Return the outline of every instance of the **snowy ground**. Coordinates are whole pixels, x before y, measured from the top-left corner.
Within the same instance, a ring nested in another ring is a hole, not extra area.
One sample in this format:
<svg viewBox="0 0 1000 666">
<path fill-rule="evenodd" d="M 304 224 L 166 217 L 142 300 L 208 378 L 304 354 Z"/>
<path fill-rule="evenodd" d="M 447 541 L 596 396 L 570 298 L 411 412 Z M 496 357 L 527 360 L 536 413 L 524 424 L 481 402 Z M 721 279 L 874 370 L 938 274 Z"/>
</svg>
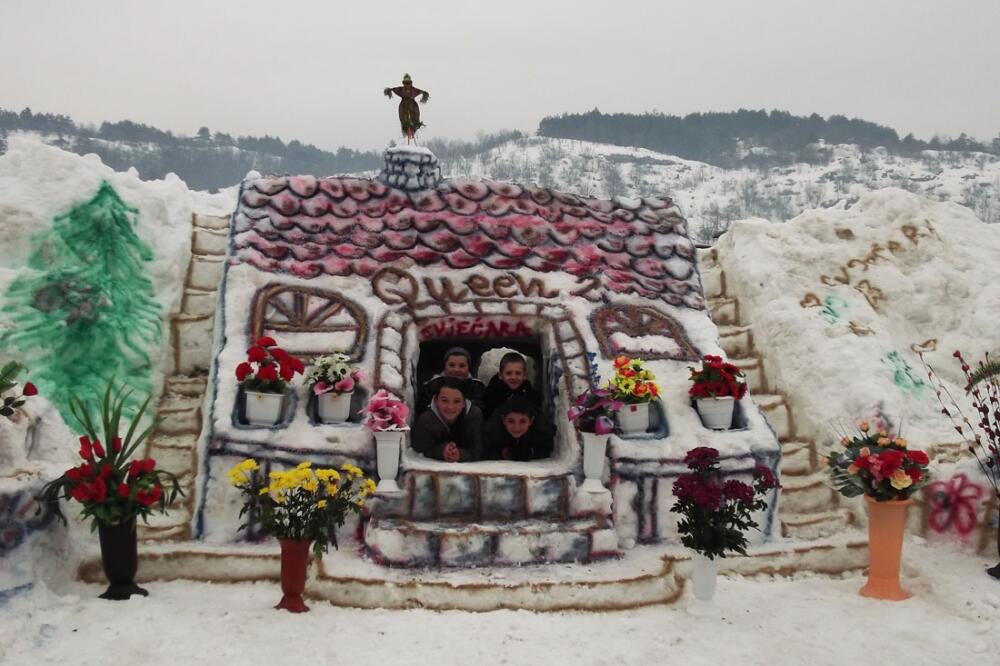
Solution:
<svg viewBox="0 0 1000 666">
<path fill-rule="evenodd" d="M 1000 640 L 1000 584 L 982 573 L 989 560 L 942 545 L 930 546 L 915 538 L 906 544 L 904 583 L 915 597 L 900 603 L 872 601 L 856 595 L 862 577 L 777 579 L 721 578 L 714 613 L 692 614 L 690 592 L 678 604 L 626 612 L 537 614 L 524 611 L 500 611 L 487 613 L 351 610 L 314 602 L 310 614 L 295 615 L 270 609 L 280 596 L 276 584 L 219 585 L 185 582 L 151 583 L 149 597 L 119 603 L 99 600 L 100 587 L 78 584 L 73 595 L 59 596 L 40 588 L 0 604 L 0 664 L 105 664 L 113 653 L 115 664 L 229 664 L 322 663 L 415 664 L 430 658 L 444 664 L 658 664 L 851 664 L 964 665 L 996 663 Z"/>
</svg>

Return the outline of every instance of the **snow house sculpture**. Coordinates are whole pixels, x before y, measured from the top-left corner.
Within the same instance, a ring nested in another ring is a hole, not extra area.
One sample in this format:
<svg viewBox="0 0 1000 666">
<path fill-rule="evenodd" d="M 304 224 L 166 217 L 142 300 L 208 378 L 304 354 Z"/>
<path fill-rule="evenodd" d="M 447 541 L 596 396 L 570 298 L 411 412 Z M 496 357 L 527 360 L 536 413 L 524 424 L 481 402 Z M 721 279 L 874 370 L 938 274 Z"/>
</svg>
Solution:
<svg viewBox="0 0 1000 666">
<path fill-rule="evenodd" d="M 687 449 L 708 444 L 723 452 L 725 474 L 747 478 L 757 462 L 777 473 L 780 451 L 776 438 L 748 396 L 738 403 L 736 429 L 719 433 L 705 428 L 687 396 L 689 369 L 705 353 L 720 354 L 717 330 L 708 317 L 692 244 L 678 207 L 666 198 L 604 200 L 490 180 L 440 179 L 436 158 L 425 148 L 388 149 L 385 168 L 378 178 L 250 177 L 243 183 L 232 225 L 221 303 L 222 329 L 216 356 L 211 418 L 204 446 L 197 535 L 215 543 L 237 540 L 238 504 L 224 471 L 247 455 L 279 469 L 305 459 L 324 465 L 350 462 L 374 474 L 376 444 L 358 412 L 372 392 L 383 387 L 413 405 L 419 385 L 441 368 L 443 350 L 461 344 L 479 360 L 479 379 L 490 380 L 502 349 L 516 349 L 529 359 L 530 381 L 544 393 L 544 413 L 555 422 L 556 440 L 552 458 L 528 462 L 494 461 L 450 463 L 423 457 L 404 441 L 397 496 L 375 496 L 361 521 L 364 550 L 375 561 L 395 566 L 486 566 L 594 560 L 641 543 L 677 540 L 670 488 Z M 365 375 L 366 389 L 355 392 L 349 422 L 329 426 L 318 421 L 305 387 L 297 382 L 277 426 L 247 426 L 242 420 L 234 369 L 259 335 L 271 335 L 288 351 L 307 359 L 335 350 L 348 354 Z M 566 415 L 569 404 L 588 387 L 592 358 L 605 379 L 617 354 L 642 357 L 655 373 L 662 389 L 647 432 L 630 439 L 612 435 L 603 478 L 608 491 L 582 493 L 582 442 Z M 767 514 L 758 518 L 766 539 L 774 526 L 774 496 Z"/>
</svg>

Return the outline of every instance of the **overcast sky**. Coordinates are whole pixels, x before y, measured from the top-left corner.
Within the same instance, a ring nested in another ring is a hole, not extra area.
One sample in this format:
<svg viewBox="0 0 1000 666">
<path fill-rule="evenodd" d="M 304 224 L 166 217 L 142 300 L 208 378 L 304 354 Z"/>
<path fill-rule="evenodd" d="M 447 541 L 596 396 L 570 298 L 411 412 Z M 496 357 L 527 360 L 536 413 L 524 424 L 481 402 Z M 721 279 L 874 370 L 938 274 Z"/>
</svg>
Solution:
<svg viewBox="0 0 1000 666">
<path fill-rule="evenodd" d="M 445 1 L 225 0 L 0 0 L 0 108 L 66 113 L 79 122 L 128 119 L 191 135 L 202 125 L 233 134 L 276 135 L 332 148 L 380 149 L 400 134 L 395 107 L 381 92 L 410 72 L 416 85 L 432 94 L 422 113 L 426 137 L 472 138 L 477 132 L 511 128 L 533 131 L 544 115 L 581 111 L 686 113 L 758 108 L 861 117 L 928 140 L 935 133 L 956 137 L 961 131 L 986 141 L 1000 134 L 1000 0 L 745 0 L 714 2 L 707 0 Z"/>
</svg>

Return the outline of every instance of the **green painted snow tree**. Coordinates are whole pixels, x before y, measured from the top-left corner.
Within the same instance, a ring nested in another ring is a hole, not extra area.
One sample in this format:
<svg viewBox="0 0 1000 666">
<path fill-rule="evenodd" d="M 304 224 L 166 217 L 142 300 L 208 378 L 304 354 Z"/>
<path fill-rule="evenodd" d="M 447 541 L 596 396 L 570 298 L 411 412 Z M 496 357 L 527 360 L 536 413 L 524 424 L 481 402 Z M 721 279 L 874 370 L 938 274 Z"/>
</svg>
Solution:
<svg viewBox="0 0 1000 666">
<path fill-rule="evenodd" d="M 138 408 L 138 395 L 150 393 L 152 369 L 149 351 L 158 349 L 161 337 L 160 309 L 144 265 L 153 259 L 153 252 L 135 233 L 138 210 L 126 204 L 107 181 L 102 183 L 94 198 L 55 218 L 52 228 L 35 237 L 28 266 L 34 270 L 12 282 L 4 309 L 12 319 L 13 328 L 0 338 L 0 344 L 18 353 L 18 360 L 32 367 L 32 379 L 70 424 L 69 397 L 76 394 L 92 405 L 100 402 L 89 397 L 102 395 L 111 377 L 135 390 L 128 407 Z"/>
</svg>

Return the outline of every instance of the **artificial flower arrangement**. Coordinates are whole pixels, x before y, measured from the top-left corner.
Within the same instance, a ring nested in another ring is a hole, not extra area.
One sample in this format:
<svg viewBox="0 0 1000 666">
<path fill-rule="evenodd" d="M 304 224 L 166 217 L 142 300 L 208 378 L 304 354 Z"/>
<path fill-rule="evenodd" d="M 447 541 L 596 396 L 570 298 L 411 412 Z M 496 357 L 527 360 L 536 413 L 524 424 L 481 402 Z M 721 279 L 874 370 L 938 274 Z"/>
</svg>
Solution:
<svg viewBox="0 0 1000 666">
<path fill-rule="evenodd" d="M 295 374 L 301 374 L 306 370 L 302 361 L 277 346 L 275 339 L 269 336 L 262 336 L 247 350 L 247 360 L 236 366 L 235 376 L 245 390 L 263 393 L 284 393 L 288 381 L 292 380 Z"/>
<path fill-rule="evenodd" d="M 16 377 L 23 369 L 23 365 L 11 360 L 0 369 L 0 397 L 2 401 L 0 405 L 0 415 L 12 420 L 17 409 L 24 405 L 25 398 L 37 395 L 37 388 L 30 382 L 23 384 L 20 395 L 4 395 L 9 391 L 17 386 Z"/>
<path fill-rule="evenodd" d="M 751 514 L 766 507 L 764 496 L 779 485 L 771 471 L 763 465 L 757 464 L 752 473 L 752 485 L 735 479 L 723 480 L 719 465 L 719 451 L 709 447 L 697 447 L 687 452 L 684 461 L 690 471 L 679 476 L 671 488 L 676 500 L 670 511 L 682 515 L 677 525 L 683 545 L 711 559 L 724 556 L 731 551 L 745 555 L 747 544 L 745 533 L 747 529 L 759 529 Z"/>
<path fill-rule="evenodd" d="M 372 432 L 397 432 L 410 430 L 407 421 L 409 414 L 409 407 L 395 396 L 384 389 L 379 389 L 372 397 L 363 410 L 367 414 L 366 425 Z"/>
<path fill-rule="evenodd" d="M 150 400 L 147 396 L 126 431 L 122 430 L 121 418 L 131 393 L 123 390 L 113 391 L 113 380 L 105 391 L 101 408 L 102 437 L 92 421 L 87 405 L 74 395 L 70 397 L 69 404 L 72 416 L 85 434 L 79 438 L 81 463 L 45 485 L 38 496 L 42 508 L 66 521 L 59 507 L 59 499 L 74 500 L 82 505 L 81 516 L 92 519 L 92 529 L 96 529 L 98 524 L 113 525 L 130 522 L 141 516 L 144 522 L 154 510 L 165 512 L 168 505 L 182 492 L 174 474 L 157 468 L 153 458 L 131 458 L 163 419 L 154 419 L 142 432 L 137 432 Z"/>
<path fill-rule="evenodd" d="M 328 393 L 339 394 L 344 394 L 352 392 L 361 379 L 361 372 L 350 364 L 350 356 L 339 352 L 336 352 L 317 358 L 305 379 L 311 390 L 316 396 Z"/>
<path fill-rule="evenodd" d="M 689 367 L 692 384 L 688 394 L 697 399 L 732 397 L 738 400 L 744 396 L 747 390 L 747 386 L 744 375 L 735 365 L 724 361 L 721 357 L 713 355 L 705 355 L 700 369 Z"/>
<path fill-rule="evenodd" d="M 339 470 L 331 468 L 314 468 L 310 462 L 304 462 L 290 470 L 265 473 L 255 459 L 248 458 L 227 471 L 230 481 L 242 494 L 244 503 L 239 515 L 248 519 L 239 529 L 258 527 L 261 533 L 281 539 L 313 542 L 312 550 L 316 556 L 326 552 L 330 543 L 337 547 L 336 529 L 343 525 L 349 513 L 359 513 L 370 495 L 375 492 L 375 483 L 364 476 L 360 469 L 350 464 L 343 464 Z"/>
<path fill-rule="evenodd" d="M 851 436 L 844 435 L 841 439 L 842 450 L 834 450 L 828 455 L 827 464 L 835 488 L 846 497 L 865 495 L 878 502 L 905 500 L 929 481 L 928 467 L 929 459 L 924 451 L 909 449 L 907 440 L 893 434 L 880 422 L 873 424 L 863 420 L 858 426 L 859 433 Z"/>
<path fill-rule="evenodd" d="M 659 397 L 659 388 L 655 381 L 655 377 L 652 372 L 645 368 L 641 359 L 632 359 L 623 355 L 615 358 L 613 362 L 614 373 L 610 379 L 606 388 L 610 390 L 614 399 L 627 404 L 635 404 L 651 402 Z"/>
<path fill-rule="evenodd" d="M 568 418 L 580 432 L 601 435 L 611 434 L 615 428 L 613 416 L 624 405 L 621 401 L 614 399 L 613 392 L 609 389 L 591 386 L 577 397 L 567 413 Z"/>
</svg>

